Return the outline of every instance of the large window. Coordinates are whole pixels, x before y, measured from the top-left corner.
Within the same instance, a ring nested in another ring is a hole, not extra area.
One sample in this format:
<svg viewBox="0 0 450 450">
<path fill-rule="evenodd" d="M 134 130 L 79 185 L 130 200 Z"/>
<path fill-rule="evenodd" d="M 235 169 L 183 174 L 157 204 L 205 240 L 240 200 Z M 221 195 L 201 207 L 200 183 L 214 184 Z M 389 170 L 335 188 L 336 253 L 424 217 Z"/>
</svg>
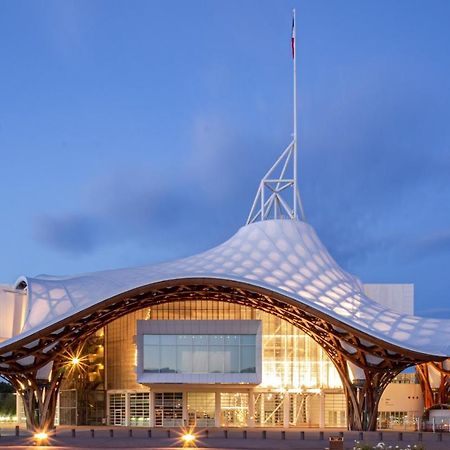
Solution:
<svg viewBox="0 0 450 450">
<path fill-rule="evenodd" d="M 143 371 L 150 373 L 256 373 L 256 335 L 163 335 L 143 334 Z"/>
</svg>

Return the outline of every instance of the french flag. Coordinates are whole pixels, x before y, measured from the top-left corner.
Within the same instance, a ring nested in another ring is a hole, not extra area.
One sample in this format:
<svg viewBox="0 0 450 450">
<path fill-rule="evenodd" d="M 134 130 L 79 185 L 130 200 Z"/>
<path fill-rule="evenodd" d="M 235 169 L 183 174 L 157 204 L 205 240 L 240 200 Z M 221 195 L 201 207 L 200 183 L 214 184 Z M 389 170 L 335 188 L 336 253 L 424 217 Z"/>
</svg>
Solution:
<svg viewBox="0 0 450 450">
<path fill-rule="evenodd" d="M 292 53 L 292 57 L 295 58 L 295 15 L 292 20 L 292 34 L 291 41 Z"/>
</svg>

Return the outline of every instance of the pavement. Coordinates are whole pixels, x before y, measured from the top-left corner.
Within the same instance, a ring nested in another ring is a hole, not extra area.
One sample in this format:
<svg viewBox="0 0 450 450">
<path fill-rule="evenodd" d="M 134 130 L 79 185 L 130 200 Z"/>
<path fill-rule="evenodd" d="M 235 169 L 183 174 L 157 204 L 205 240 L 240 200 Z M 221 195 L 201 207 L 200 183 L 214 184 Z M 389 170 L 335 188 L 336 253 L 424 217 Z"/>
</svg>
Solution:
<svg viewBox="0 0 450 450">
<path fill-rule="evenodd" d="M 343 437 L 343 450 L 352 450 L 357 441 L 367 443 L 374 447 L 381 442 L 386 443 L 386 449 L 399 450 L 423 449 L 428 450 L 450 450 L 450 433 L 384 431 L 381 436 L 379 432 L 351 432 L 339 430 L 266 429 L 243 429 L 220 429 L 194 430 L 196 437 L 194 448 L 200 449 L 223 449 L 246 450 L 250 449 L 271 450 L 323 450 L 327 448 L 333 450 L 333 446 L 340 443 L 330 442 L 329 437 Z M 158 429 L 111 427 L 58 427 L 48 440 L 48 445 L 55 449 L 116 449 L 120 448 L 135 449 L 165 449 L 186 448 L 181 438 L 184 430 L 176 429 Z M 14 427 L 0 428 L 0 447 L 11 449 L 34 449 L 42 447 L 35 443 L 30 433 L 21 429 L 16 437 Z"/>
</svg>

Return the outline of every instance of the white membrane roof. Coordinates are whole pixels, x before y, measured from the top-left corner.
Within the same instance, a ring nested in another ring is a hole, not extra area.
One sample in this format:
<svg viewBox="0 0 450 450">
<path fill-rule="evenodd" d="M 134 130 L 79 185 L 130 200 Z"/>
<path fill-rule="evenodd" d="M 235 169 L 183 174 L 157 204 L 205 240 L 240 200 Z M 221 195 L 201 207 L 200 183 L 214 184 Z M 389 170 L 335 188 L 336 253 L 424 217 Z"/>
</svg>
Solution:
<svg viewBox="0 0 450 450">
<path fill-rule="evenodd" d="M 229 280 L 241 282 L 274 291 L 315 310 L 319 311 L 341 322 L 384 341 L 408 350 L 441 357 L 450 357 L 450 320 L 432 319 L 402 314 L 386 308 L 367 297 L 359 280 L 339 267 L 320 241 L 312 227 L 304 222 L 296 220 L 267 220 L 244 226 L 226 242 L 208 251 L 189 257 L 171 262 L 133 268 L 112 270 L 69 276 L 44 276 L 19 278 L 18 282 L 25 281 L 28 287 L 28 308 L 24 326 L 20 334 L 0 344 L 0 348 L 56 323 L 107 299 L 133 289 L 163 281 L 195 278 Z"/>
</svg>

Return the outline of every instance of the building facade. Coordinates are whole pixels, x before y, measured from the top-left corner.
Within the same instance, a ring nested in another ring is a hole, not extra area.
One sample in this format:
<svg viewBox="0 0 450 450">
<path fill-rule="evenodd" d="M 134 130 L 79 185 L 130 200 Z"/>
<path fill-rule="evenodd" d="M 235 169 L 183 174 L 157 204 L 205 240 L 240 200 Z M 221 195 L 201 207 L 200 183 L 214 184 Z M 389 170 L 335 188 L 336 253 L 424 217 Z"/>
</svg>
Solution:
<svg viewBox="0 0 450 450">
<path fill-rule="evenodd" d="M 199 427 L 347 427 L 347 412 L 345 395 L 339 374 L 326 352 L 306 333 L 281 318 L 253 308 L 222 301 L 191 299 L 158 305 L 130 313 L 110 323 L 94 336 L 83 348 L 80 365 L 68 374 L 60 393 L 57 414 L 58 423 L 70 425 L 96 425 L 158 427 L 194 426 Z M 422 394 L 414 373 L 400 375 L 389 385 L 380 402 L 379 427 L 385 428 L 413 426 L 424 411 Z M 389 303 L 394 294 L 397 300 L 394 306 L 401 312 L 413 310 L 413 285 L 365 285 L 365 290 L 379 301 Z"/>
</svg>

